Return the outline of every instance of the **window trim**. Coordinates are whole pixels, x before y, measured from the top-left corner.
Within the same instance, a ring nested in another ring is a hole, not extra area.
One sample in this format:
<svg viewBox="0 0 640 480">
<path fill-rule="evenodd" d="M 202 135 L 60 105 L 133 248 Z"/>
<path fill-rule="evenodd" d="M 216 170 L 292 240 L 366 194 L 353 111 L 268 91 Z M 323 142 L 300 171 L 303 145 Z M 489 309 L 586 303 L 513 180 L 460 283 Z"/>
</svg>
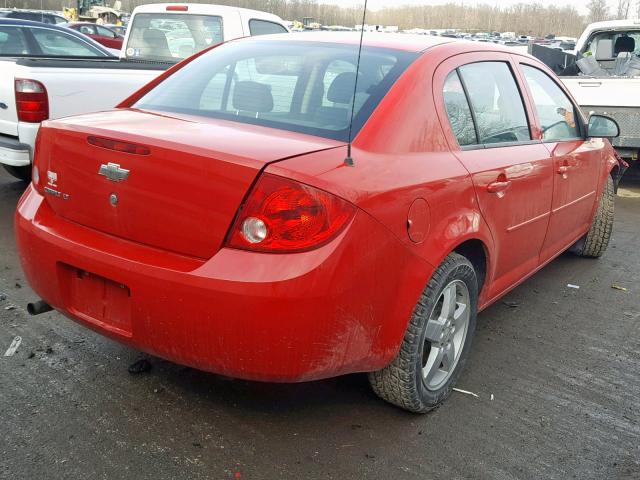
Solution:
<svg viewBox="0 0 640 480">
<path fill-rule="evenodd" d="M 254 35 L 251 30 L 251 22 L 256 21 L 273 24 L 278 26 L 282 28 L 283 30 L 282 32 L 274 33 L 271 34 L 288 33 L 288 29 L 283 25 L 277 22 L 270 20 L 258 18 L 253 17 L 255 18 L 250 18 L 247 23 L 247 24 L 249 28 L 249 35 L 252 36 L 260 36 L 258 35 Z"/>
<path fill-rule="evenodd" d="M 469 111 L 470 111 L 475 133 L 476 141 L 476 145 L 484 145 L 480 140 L 480 135 L 476 115 L 471 103 L 469 94 L 466 83 L 461 74 L 459 68 L 461 67 L 457 67 L 454 71 L 455 71 L 459 81 L 461 83 Z M 458 141 L 459 148 L 461 146 Z M 472 146 L 473 145 L 467 145 L 467 147 Z"/>
<path fill-rule="evenodd" d="M 471 113 L 478 143 L 476 145 L 460 146 L 459 142 L 454 134 L 458 147 L 462 150 L 488 149 L 541 143 L 541 141 L 533 138 L 532 123 L 531 113 L 528 108 L 525 99 L 523 90 L 511 60 L 507 59 L 489 59 L 487 60 L 482 60 L 465 63 L 457 66 L 448 73 L 445 77 L 445 81 L 452 72 L 456 71 L 463 87 Z M 467 65 L 479 64 L 480 63 L 502 63 L 507 65 L 517 89 L 519 96 L 525 115 L 529 132 L 530 139 L 521 141 L 512 142 L 484 143 L 480 142 L 480 138 L 478 124 L 463 75 L 461 74 L 460 69 Z M 442 95 L 443 103 L 445 97 Z"/>
<path fill-rule="evenodd" d="M 529 95 L 540 132 L 540 142 L 544 144 L 553 143 L 574 142 L 580 140 L 586 140 L 586 120 L 580 107 L 576 105 L 572 97 L 568 93 L 566 89 L 552 76 L 539 66 L 533 64 L 525 61 L 519 60 L 517 64 L 522 75 L 522 79 L 524 86 L 527 90 Z M 579 129 L 579 136 L 564 139 L 546 140 L 543 137 L 544 134 L 540 120 L 539 115 L 533 96 L 531 89 L 526 78 L 523 66 L 527 66 L 540 72 L 552 81 L 566 97 L 573 107 L 575 116 L 576 112 L 579 119 L 577 123 Z"/>
<path fill-rule="evenodd" d="M 489 149 L 500 148 L 518 146 L 522 146 L 540 144 L 544 143 L 538 139 L 533 139 L 529 141 L 506 142 L 502 142 L 486 144 L 482 144 L 472 145 L 461 147 L 461 150 L 466 150 Z"/>
</svg>

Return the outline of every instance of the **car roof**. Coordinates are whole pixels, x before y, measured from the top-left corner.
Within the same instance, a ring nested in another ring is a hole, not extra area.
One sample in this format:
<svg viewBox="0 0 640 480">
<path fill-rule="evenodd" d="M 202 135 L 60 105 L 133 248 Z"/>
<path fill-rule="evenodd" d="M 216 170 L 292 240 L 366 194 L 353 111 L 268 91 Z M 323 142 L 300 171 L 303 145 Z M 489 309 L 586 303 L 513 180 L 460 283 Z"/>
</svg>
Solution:
<svg viewBox="0 0 640 480">
<path fill-rule="evenodd" d="M 66 32 L 70 31 L 68 29 L 62 28 L 57 25 L 53 24 L 35 21 L 30 20 L 26 20 L 15 18 L 10 18 L 0 17 L 0 25 L 12 25 L 40 27 L 44 25 L 48 28 L 51 28 L 57 30 L 61 30 Z"/>
<path fill-rule="evenodd" d="M 513 49 L 493 43 L 482 43 L 437 36 L 394 33 L 366 32 L 362 37 L 363 46 L 370 47 L 385 48 L 419 53 L 441 45 L 456 45 L 460 46 L 467 45 L 474 51 L 492 51 L 514 53 Z M 280 34 L 260 36 L 260 41 L 285 41 L 331 43 L 358 45 L 360 41 L 361 33 L 356 31 L 350 32 L 322 32 L 307 32 Z M 248 37 L 247 40 L 251 39 L 256 37 Z"/>
<path fill-rule="evenodd" d="M 61 14 L 53 11 L 41 10 L 20 9 L 4 8 L 0 8 L 0 14 L 19 13 L 24 13 L 37 15 L 58 17 L 59 18 L 66 18 Z M 6 17 L 0 17 L 1 19 Z"/>
<path fill-rule="evenodd" d="M 448 43 L 456 40 L 450 38 L 421 35 L 366 32 L 363 36 L 363 46 L 394 49 L 415 52 L 420 52 L 437 45 Z M 260 40 L 271 41 L 287 41 L 306 42 L 333 43 L 353 45 L 359 44 L 361 35 L 360 32 L 334 32 L 321 31 L 317 32 L 310 32 L 288 33 L 260 36 Z"/>
</svg>

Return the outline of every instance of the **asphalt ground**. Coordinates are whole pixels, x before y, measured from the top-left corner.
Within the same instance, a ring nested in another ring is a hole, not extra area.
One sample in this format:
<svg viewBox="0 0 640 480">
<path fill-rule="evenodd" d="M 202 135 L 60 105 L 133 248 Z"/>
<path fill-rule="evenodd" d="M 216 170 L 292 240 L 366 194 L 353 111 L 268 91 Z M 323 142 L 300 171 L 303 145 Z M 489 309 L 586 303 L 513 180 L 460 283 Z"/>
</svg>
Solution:
<svg viewBox="0 0 640 480">
<path fill-rule="evenodd" d="M 152 358 L 150 372 L 137 375 L 128 374 L 129 365 L 145 356 L 87 330 L 55 312 L 29 318 L 25 304 L 36 298 L 25 280 L 18 261 L 13 234 L 13 212 L 24 186 L 2 172 L 0 179 L 0 310 L 0 478 L 7 479 L 210 479 L 361 479 L 465 478 L 480 479 L 640 479 L 640 185 L 625 185 L 617 197 L 615 232 L 608 251 L 601 260 L 587 260 L 564 254 L 480 316 L 472 352 L 458 386 L 478 396 L 455 392 L 438 410 L 424 416 L 406 413 L 379 400 L 369 389 L 364 375 L 351 375 L 324 381 L 291 385 L 262 384 L 228 379 Z M 2 356 L 17 335 L 23 339 L 14 356 Z"/>
</svg>

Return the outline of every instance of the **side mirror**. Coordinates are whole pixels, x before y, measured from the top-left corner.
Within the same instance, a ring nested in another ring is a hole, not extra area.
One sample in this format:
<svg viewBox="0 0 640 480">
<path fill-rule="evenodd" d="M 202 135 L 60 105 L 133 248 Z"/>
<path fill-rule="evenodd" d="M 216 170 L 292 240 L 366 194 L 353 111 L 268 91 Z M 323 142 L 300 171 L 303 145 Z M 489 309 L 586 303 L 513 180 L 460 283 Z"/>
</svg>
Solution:
<svg viewBox="0 0 640 480">
<path fill-rule="evenodd" d="M 590 115 L 587 131 L 587 138 L 606 138 L 610 139 L 620 136 L 620 130 L 616 121 L 611 118 L 601 115 Z"/>
</svg>

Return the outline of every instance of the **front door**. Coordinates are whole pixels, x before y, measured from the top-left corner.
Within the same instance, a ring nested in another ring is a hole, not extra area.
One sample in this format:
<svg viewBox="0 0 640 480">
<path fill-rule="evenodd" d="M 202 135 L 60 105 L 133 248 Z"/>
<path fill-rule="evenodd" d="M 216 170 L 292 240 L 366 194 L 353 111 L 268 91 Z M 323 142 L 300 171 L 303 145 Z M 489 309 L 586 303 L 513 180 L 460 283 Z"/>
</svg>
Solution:
<svg viewBox="0 0 640 480">
<path fill-rule="evenodd" d="M 438 81 L 442 81 L 445 107 L 448 119 L 459 146 L 454 152 L 472 176 L 481 213 L 491 230 L 496 248 L 492 264 L 489 298 L 497 296 L 539 266 L 539 254 L 544 241 L 551 209 L 553 182 L 553 169 L 549 151 L 540 141 L 533 140 L 524 100 L 513 74 L 513 66 L 508 55 L 499 53 L 462 54 L 443 64 L 436 74 L 434 90 L 439 92 Z"/>
<path fill-rule="evenodd" d="M 541 129 L 543 142 L 553 159 L 554 183 L 552 207 L 548 231 L 541 253 L 541 261 L 548 260 L 569 246 L 590 228 L 602 166 L 601 162 L 603 141 L 599 139 L 584 141 L 582 122 L 578 108 L 573 104 L 569 97 L 549 75 L 533 65 L 522 63 L 521 68 Z"/>
</svg>

